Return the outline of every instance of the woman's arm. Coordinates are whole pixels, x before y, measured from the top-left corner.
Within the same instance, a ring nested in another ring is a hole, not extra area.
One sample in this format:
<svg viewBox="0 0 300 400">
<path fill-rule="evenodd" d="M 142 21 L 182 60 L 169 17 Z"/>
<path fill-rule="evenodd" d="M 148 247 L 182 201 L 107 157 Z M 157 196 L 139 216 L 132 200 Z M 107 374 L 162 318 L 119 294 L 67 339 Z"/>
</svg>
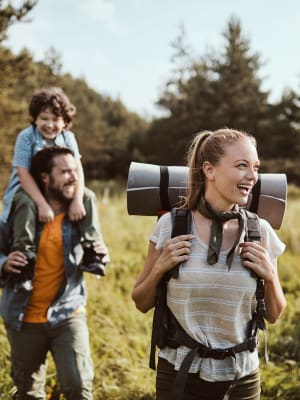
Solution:
<svg viewBox="0 0 300 400">
<path fill-rule="evenodd" d="M 192 235 L 181 235 L 167 241 L 166 244 L 161 252 L 155 248 L 155 244 L 151 242 L 149 243 L 148 252 L 144 268 L 137 280 L 132 293 L 132 297 L 138 309 L 143 312 L 146 312 L 155 305 L 156 286 L 164 274 L 178 264 L 187 260 L 190 252 Z"/>
<path fill-rule="evenodd" d="M 271 259 L 267 250 L 259 244 L 254 242 L 247 242 L 239 244 L 242 249 L 243 260 L 242 262 L 243 266 L 252 270 L 259 276 L 264 279 L 265 285 L 266 318 L 268 322 L 275 323 L 282 314 L 286 306 L 286 302 L 279 279 L 277 268 L 277 261 Z"/>
<path fill-rule="evenodd" d="M 269 280 L 265 280 L 265 299 L 267 314 L 267 321 L 274 324 L 277 320 L 283 313 L 286 307 L 286 300 L 279 280 L 277 268 L 277 261 L 275 261 L 273 265 L 274 265 L 273 272 L 273 279 Z"/>
</svg>

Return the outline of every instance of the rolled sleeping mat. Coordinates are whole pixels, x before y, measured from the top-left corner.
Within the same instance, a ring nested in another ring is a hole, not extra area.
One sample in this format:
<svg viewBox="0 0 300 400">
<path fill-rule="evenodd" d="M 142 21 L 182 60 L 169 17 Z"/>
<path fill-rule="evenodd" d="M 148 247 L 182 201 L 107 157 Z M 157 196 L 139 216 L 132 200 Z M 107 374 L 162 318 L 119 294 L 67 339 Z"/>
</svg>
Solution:
<svg viewBox="0 0 300 400">
<path fill-rule="evenodd" d="M 188 167 L 180 166 L 162 166 L 151 164 L 131 162 L 128 175 L 127 190 L 127 209 L 129 215 L 157 216 L 169 210 L 182 204 L 182 198 L 187 195 L 188 181 Z M 259 174 L 258 181 L 251 191 L 246 208 L 258 214 L 260 218 L 266 219 L 274 229 L 279 229 L 282 223 L 286 206 L 287 196 L 287 179 L 285 174 L 275 173 Z"/>
</svg>

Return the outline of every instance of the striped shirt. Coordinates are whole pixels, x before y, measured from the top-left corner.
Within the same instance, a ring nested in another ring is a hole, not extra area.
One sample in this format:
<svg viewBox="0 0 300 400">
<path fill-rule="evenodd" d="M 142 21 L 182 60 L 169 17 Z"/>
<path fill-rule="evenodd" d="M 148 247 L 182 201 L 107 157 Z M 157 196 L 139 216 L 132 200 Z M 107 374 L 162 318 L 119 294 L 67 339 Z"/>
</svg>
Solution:
<svg viewBox="0 0 300 400">
<path fill-rule="evenodd" d="M 226 256 L 229 250 L 221 251 L 218 262 L 211 266 L 206 261 L 208 245 L 202 241 L 198 234 L 193 220 L 191 232 L 194 236 L 190 255 L 188 260 L 181 264 L 178 279 L 171 279 L 168 284 L 167 295 L 167 304 L 182 327 L 193 338 L 204 345 L 214 348 L 224 348 L 233 346 L 242 342 L 247 338 L 247 327 L 256 308 L 255 294 L 256 290 L 256 281 L 251 275 L 250 271 L 242 266 L 239 251 L 237 247 L 230 271 L 226 264 Z M 228 357 L 223 360 L 195 357 L 190 368 L 191 373 L 199 372 L 201 378 L 208 381 L 215 381 L 234 380 L 238 368 L 240 378 L 255 371 L 259 365 L 257 349 L 253 352 L 247 351 L 236 354 L 236 362 L 233 357 Z M 272 259 L 276 259 L 284 250 L 285 246 L 280 240 L 268 222 L 261 219 L 262 240 Z M 161 250 L 171 235 L 171 218 L 169 212 L 158 220 L 150 237 L 150 241 L 156 244 L 156 249 Z M 185 346 L 181 346 L 177 349 L 165 348 L 160 351 L 159 356 L 169 361 L 178 370 L 185 356 L 190 351 Z"/>
</svg>

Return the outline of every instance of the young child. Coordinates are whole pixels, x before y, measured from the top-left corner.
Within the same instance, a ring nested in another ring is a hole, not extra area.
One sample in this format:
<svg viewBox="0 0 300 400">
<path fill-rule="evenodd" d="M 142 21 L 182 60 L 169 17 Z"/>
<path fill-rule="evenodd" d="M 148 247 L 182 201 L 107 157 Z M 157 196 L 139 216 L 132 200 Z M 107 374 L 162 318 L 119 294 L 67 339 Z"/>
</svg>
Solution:
<svg viewBox="0 0 300 400">
<path fill-rule="evenodd" d="M 84 175 L 77 142 L 74 133 L 68 130 L 76 113 L 76 109 L 61 88 L 53 87 L 46 89 L 40 89 L 35 92 L 29 105 L 29 112 L 31 119 L 31 125 L 19 133 L 15 144 L 13 162 L 13 169 L 3 200 L 3 209 L 0 223 L 6 223 L 10 213 L 13 212 L 15 221 L 14 228 L 14 238 L 13 249 L 22 251 L 28 259 L 28 264 L 19 275 L 15 283 L 15 289 L 31 290 L 34 266 L 36 255 L 35 234 L 38 220 L 43 223 L 51 222 L 54 218 L 53 212 L 30 173 L 31 157 L 41 149 L 46 146 L 58 145 L 70 148 L 73 152 L 77 162 L 79 181 L 78 189 L 75 197 L 70 204 L 68 214 L 71 221 L 78 221 L 78 227 L 81 235 L 84 252 L 82 263 L 82 269 L 104 276 L 105 271 L 101 259 L 94 250 L 93 244 L 101 239 L 97 210 L 94 193 L 84 187 Z M 21 186 L 23 191 L 18 190 Z"/>
</svg>

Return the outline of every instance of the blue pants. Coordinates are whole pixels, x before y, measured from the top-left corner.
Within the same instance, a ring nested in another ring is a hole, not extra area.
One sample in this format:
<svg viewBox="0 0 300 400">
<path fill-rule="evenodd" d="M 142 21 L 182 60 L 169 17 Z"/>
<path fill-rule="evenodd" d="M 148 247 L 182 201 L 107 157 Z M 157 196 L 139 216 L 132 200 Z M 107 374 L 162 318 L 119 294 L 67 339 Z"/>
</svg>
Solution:
<svg viewBox="0 0 300 400">
<path fill-rule="evenodd" d="M 46 364 L 47 353 L 50 351 L 53 357 L 56 367 L 58 381 L 62 392 L 67 400 L 93 400 L 92 387 L 94 374 L 92 361 L 90 356 L 89 335 L 85 314 L 81 313 L 73 316 L 52 327 L 47 323 L 24 323 L 20 332 L 6 327 L 11 349 L 11 374 L 18 393 L 18 398 L 25 400 L 34 399 L 45 400 Z"/>
</svg>

